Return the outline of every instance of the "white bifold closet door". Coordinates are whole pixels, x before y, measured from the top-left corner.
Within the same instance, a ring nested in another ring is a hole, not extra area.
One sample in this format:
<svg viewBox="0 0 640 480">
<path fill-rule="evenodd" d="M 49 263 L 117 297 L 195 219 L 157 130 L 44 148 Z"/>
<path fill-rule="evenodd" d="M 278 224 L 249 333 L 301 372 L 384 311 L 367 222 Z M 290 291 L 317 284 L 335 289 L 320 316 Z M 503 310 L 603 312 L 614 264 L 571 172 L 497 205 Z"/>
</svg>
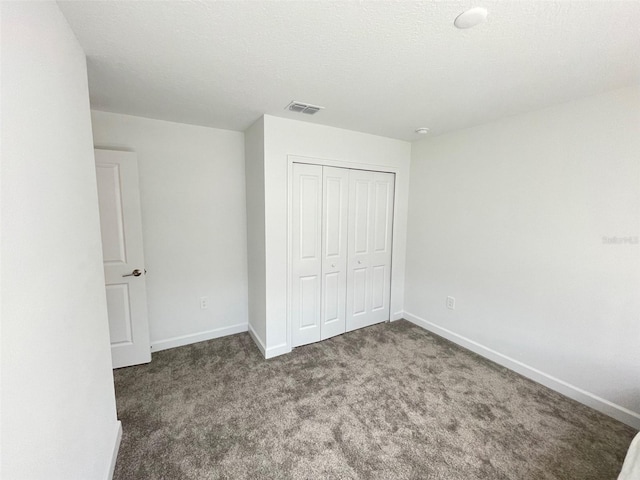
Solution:
<svg viewBox="0 0 640 480">
<path fill-rule="evenodd" d="M 323 173 L 322 245 L 321 324 L 321 340 L 345 333 L 346 319 L 347 258 L 348 238 L 348 202 L 349 170 L 340 168 L 322 167 Z"/>
<path fill-rule="evenodd" d="M 291 290 L 292 310 L 291 314 L 292 324 L 292 345 L 297 346 L 321 340 L 320 321 L 322 256 L 321 252 L 322 236 L 322 167 L 317 165 L 293 164 L 292 204 L 292 275 Z"/>
<path fill-rule="evenodd" d="M 394 175 L 390 174 L 293 163 L 292 205 L 292 268 L 291 295 L 292 343 L 294 347 L 322 340 L 348 331 L 388 320 L 389 308 Z"/>
<path fill-rule="evenodd" d="M 394 174 L 367 171 L 349 170 L 349 211 L 346 330 L 349 331 L 389 320 L 390 316 L 390 293 L 394 184 Z"/>
</svg>

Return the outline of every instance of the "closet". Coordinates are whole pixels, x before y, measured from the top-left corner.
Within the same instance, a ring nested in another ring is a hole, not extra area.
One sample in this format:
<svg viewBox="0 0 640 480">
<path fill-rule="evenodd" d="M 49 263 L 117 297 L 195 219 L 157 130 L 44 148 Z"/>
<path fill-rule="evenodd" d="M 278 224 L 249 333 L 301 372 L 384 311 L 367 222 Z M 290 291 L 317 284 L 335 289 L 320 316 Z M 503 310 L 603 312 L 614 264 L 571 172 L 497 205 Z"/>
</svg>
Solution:
<svg viewBox="0 0 640 480">
<path fill-rule="evenodd" d="M 300 163 L 294 163 L 292 172 L 291 239 L 291 338 L 293 347 L 323 340 L 342 333 L 389 320 L 390 309 L 391 257 L 395 174 Z"/>
</svg>

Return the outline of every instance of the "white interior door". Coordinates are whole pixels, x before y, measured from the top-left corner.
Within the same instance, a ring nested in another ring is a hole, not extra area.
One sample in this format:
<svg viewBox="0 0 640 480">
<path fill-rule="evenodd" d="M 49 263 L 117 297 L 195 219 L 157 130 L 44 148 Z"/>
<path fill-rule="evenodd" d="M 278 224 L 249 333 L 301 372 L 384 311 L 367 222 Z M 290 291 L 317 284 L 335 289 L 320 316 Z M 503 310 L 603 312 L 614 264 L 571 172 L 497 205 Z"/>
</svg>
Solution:
<svg viewBox="0 0 640 480">
<path fill-rule="evenodd" d="M 392 239 L 394 184 L 395 174 L 389 173 L 349 170 L 349 195 L 347 297 L 346 332 L 389 320 L 390 314 L 391 245 Z"/>
<path fill-rule="evenodd" d="M 349 170 L 341 168 L 323 167 L 323 198 L 322 221 L 322 269 L 321 336 L 322 340 L 344 333 L 346 326 L 346 298 L 347 260 L 348 204 Z"/>
<path fill-rule="evenodd" d="M 292 271 L 291 292 L 292 346 L 295 347 L 321 340 L 321 319 L 322 225 L 322 202 L 323 174 L 321 166 L 293 163 L 292 203 Z"/>
<path fill-rule="evenodd" d="M 135 153 L 103 150 L 96 149 L 95 155 L 105 278 L 113 368 L 150 362 L 151 358 L 147 311 L 146 291 L 137 162 Z"/>
</svg>

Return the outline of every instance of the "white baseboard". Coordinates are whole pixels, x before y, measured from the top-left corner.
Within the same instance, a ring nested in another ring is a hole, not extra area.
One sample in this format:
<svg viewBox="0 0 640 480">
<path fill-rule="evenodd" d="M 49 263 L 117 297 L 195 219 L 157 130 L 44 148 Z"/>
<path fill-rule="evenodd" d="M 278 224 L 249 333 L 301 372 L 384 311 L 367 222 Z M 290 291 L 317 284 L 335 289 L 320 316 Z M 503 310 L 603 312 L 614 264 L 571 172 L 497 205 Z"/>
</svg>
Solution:
<svg viewBox="0 0 640 480">
<path fill-rule="evenodd" d="M 267 348 L 265 355 L 265 359 L 269 359 L 285 354 L 290 353 L 292 350 L 288 344 L 284 343 L 282 344 Z"/>
<path fill-rule="evenodd" d="M 261 352 L 265 359 L 268 359 L 288 353 L 289 353 L 293 350 L 286 343 L 267 348 L 264 342 L 249 323 L 248 330 L 250 335 Z"/>
<path fill-rule="evenodd" d="M 393 313 L 390 317 L 390 320 L 391 322 L 399 320 L 403 318 L 404 312 L 402 311 L 401 311 Z"/>
<path fill-rule="evenodd" d="M 151 343 L 151 351 L 155 352 L 209 340 L 229 335 L 246 332 L 248 328 L 248 323 L 244 323 L 227 327 L 223 327 L 203 332 L 175 337 L 164 340 L 156 341 Z"/>
<path fill-rule="evenodd" d="M 249 324 L 248 327 L 248 331 L 250 335 L 254 342 L 261 352 L 263 356 L 265 356 L 266 350 L 264 343 L 255 330 L 251 324 Z"/>
<path fill-rule="evenodd" d="M 640 429 L 640 413 L 635 412 L 573 385 L 485 346 L 447 329 L 405 311 L 403 318 L 421 327 L 495 362 L 549 388 L 618 420 L 637 429 Z"/>
<path fill-rule="evenodd" d="M 107 480 L 112 480 L 115 470 L 116 463 L 121 441 L 122 437 L 122 426 L 121 421 L 118 420 L 117 422 L 115 439 L 113 448 L 111 461 L 107 475 Z"/>
</svg>

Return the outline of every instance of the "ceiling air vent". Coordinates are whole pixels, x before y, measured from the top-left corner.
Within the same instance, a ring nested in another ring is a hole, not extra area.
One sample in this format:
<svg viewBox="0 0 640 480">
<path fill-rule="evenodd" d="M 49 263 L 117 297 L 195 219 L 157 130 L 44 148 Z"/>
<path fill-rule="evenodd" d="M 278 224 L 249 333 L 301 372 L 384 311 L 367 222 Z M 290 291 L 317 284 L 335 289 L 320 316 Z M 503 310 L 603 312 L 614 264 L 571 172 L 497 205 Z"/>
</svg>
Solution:
<svg viewBox="0 0 640 480">
<path fill-rule="evenodd" d="M 312 115 L 316 113 L 322 109 L 324 109 L 324 107 L 313 105 L 295 101 L 293 101 L 285 108 L 291 111 L 305 114 Z"/>
</svg>

